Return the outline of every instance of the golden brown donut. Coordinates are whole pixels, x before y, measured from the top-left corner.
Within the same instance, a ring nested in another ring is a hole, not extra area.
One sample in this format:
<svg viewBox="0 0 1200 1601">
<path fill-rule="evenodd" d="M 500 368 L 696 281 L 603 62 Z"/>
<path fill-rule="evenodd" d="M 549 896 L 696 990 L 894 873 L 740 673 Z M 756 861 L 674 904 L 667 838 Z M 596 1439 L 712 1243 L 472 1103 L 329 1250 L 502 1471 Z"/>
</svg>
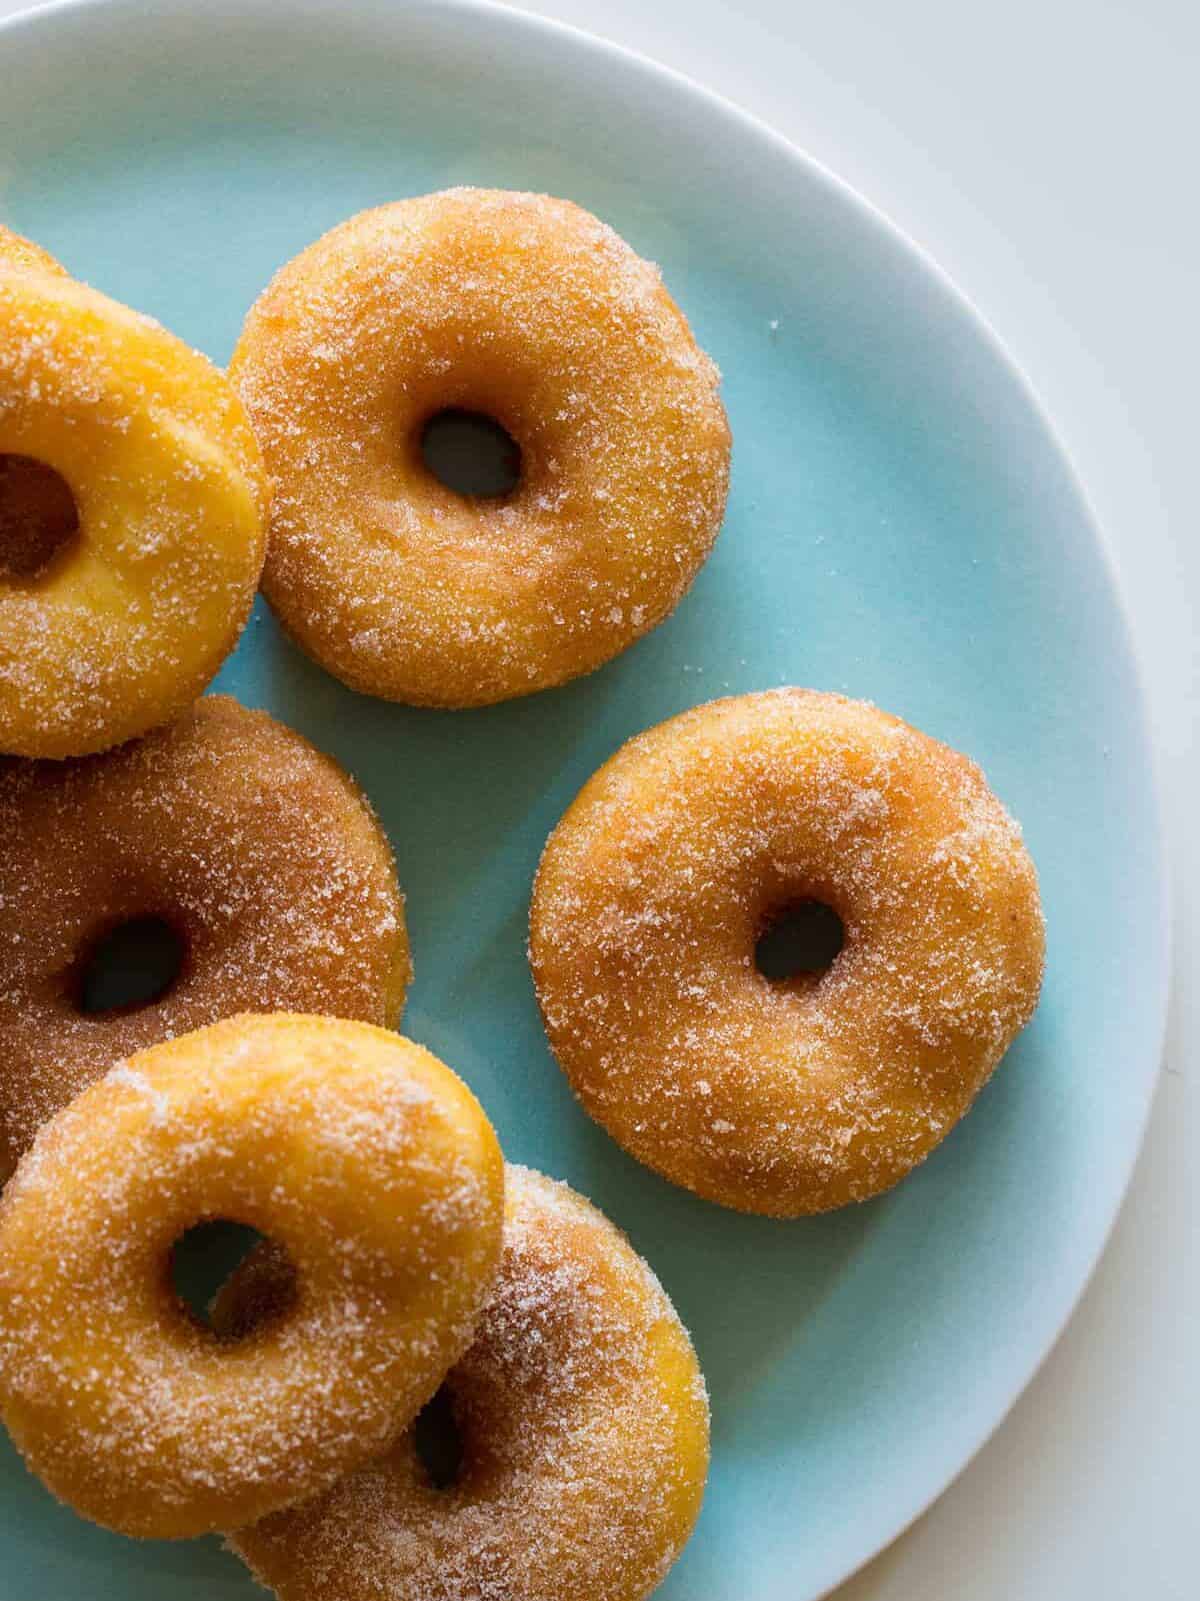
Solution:
<svg viewBox="0 0 1200 1601">
<path fill-rule="evenodd" d="M 927 1155 L 961 1118 L 1036 1005 L 1043 967 L 1044 934 L 1036 874 L 1017 827 L 970 760 L 869 704 L 801 689 L 781 689 L 701 705 L 628 742 L 585 786 L 549 839 L 533 894 L 530 953 L 537 993 L 551 1045 L 586 1109 L 632 1154 L 673 1181 L 731 1207 L 779 1216 L 816 1212 L 866 1198 L 891 1186 Z M 781 911 L 809 899 L 832 907 L 844 926 L 844 945 L 826 972 L 771 983 L 755 968 L 756 939 Z"/>
<path fill-rule="evenodd" d="M 424 1467 L 410 1429 L 388 1455 L 346 1477 L 322 1498 L 233 1534 L 231 1545 L 281 1601 L 608 1601 L 642 1601 L 661 1581 L 687 1541 L 698 1513 L 708 1464 L 708 1410 L 705 1389 L 690 1342 L 654 1274 L 609 1221 L 568 1187 L 511 1164 L 506 1171 L 506 1213 L 501 1267 L 473 1344 L 444 1382 L 462 1443 L 462 1465 L 450 1486 L 437 1488 Z M 246 1278 L 232 1280 L 227 1316 L 253 1321 L 287 1283 L 276 1263 L 262 1257 Z"/>
<path fill-rule="evenodd" d="M 275 488 L 264 591 L 289 632 L 319 662 L 353 688 L 390 699 L 437 706 L 478 706 L 545 689 L 600 666 L 667 617 L 690 585 L 717 536 L 727 492 L 729 435 L 714 369 L 654 269 L 598 219 L 565 200 L 507 191 L 455 189 L 363 212 L 326 234 L 283 268 L 251 310 L 229 370 L 261 442 Z M 428 419 L 447 409 L 483 413 L 502 425 L 520 448 L 521 474 L 516 490 L 499 498 L 471 498 L 448 488 L 424 466 L 421 441 Z"/>
<path fill-rule="evenodd" d="M 408 940 L 391 851 L 364 795 L 337 764 L 267 715 L 215 696 L 203 699 L 174 724 L 105 755 L 59 763 L 0 761 L 0 1181 L 6 1178 L 40 1125 L 115 1061 L 158 1041 L 246 1009 L 326 1012 L 392 1026 L 398 1021 L 410 972 Z M 163 919 L 183 943 L 183 965 L 175 982 L 160 998 L 134 1011 L 81 1011 L 81 982 L 95 949 L 114 928 L 145 918 Z"/>
<path fill-rule="evenodd" d="M 249 423 L 224 374 L 157 324 L 69 277 L 26 242 L 9 238 L 0 257 L 0 752 L 42 758 L 92 753 L 143 733 L 182 711 L 205 688 L 238 638 L 251 607 L 265 551 L 268 482 Z"/>
<path fill-rule="evenodd" d="M 376 1027 L 336 1019 L 278 1015 L 236 1018 L 151 1048 L 114 1069 L 44 1127 L 0 1201 L 0 1412 L 28 1464 L 56 1495 L 93 1521 L 134 1536 L 179 1538 L 240 1524 L 321 1491 L 390 1444 L 465 1349 L 498 1263 L 503 1213 L 503 1165 L 492 1128 L 465 1084 L 423 1048 Z M 224 1341 L 185 1309 L 170 1285 L 173 1244 L 194 1225 L 215 1217 L 249 1224 L 286 1249 L 296 1273 L 296 1297 L 285 1314 L 238 1342 Z"/>
</svg>

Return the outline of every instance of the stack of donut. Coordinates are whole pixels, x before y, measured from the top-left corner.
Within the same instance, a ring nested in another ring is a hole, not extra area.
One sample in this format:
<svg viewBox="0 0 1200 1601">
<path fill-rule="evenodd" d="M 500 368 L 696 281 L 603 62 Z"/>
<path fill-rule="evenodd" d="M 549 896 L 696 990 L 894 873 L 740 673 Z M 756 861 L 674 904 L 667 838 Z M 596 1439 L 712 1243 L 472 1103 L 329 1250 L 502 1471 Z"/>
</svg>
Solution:
<svg viewBox="0 0 1200 1601">
<path fill-rule="evenodd" d="M 271 717 L 204 690 L 237 640 L 259 583 L 290 636 L 350 689 L 422 706 L 473 707 L 545 689 L 603 665 L 672 612 L 712 549 L 726 502 L 730 438 L 714 369 L 654 269 L 588 212 L 543 196 L 463 189 L 380 207 L 338 226 L 282 269 L 251 310 L 227 377 L 160 327 L 75 281 L 40 248 L 0 228 L 0 1414 L 31 1469 L 82 1516 L 131 1536 L 175 1539 L 215 1531 L 283 1601 L 643 1601 L 678 1557 L 698 1516 L 709 1452 L 708 1397 L 690 1341 L 656 1276 L 613 1225 L 567 1186 L 505 1161 L 484 1110 L 450 1068 L 397 1032 L 412 968 L 392 849 L 366 797 L 339 766 Z M 864 1200 L 901 1180 L 963 1116 L 1037 1003 L 1044 951 L 1037 878 L 1018 829 L 972 762 L 872 705 L 786 688 L 700 706 L 631 740 L 589 781 L 549 839 L 533 889 L 528 956 L 549 1042 L 584 1107 L 636 1158 L 711 1202 L 788 1218 Z M 505 435 L 512 482 L 484 495 L 444 481 L 427 448 L 438 419 L 476 416 Z M 215 1219 L 249 1226 L 260 1241 L 199 1311 L 178 1293 L 172 1266 L 182 1238 Z M 93 970 L 109 942 L 138 925 L 172 944 L 173 970 L 135 1000 L 96 1002 Z M 816 905 L 839 933 L 823 962 L 771 976 L 755 953 L 782 916 Z M 451 1457 L 439 1467 L 427 1438 L 439 1426 Z"/>
</svg>

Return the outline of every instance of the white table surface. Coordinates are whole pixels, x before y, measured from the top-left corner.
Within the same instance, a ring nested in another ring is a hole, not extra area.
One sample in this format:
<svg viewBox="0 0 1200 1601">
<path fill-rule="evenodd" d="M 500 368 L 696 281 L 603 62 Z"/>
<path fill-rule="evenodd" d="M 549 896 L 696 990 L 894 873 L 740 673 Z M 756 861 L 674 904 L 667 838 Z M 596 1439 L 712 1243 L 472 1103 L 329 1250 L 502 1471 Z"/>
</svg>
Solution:
<svg viewBox="0 0 1200 1601">
<path fill-rule="evenodd" d="M 1200 495 L 1197 490 L 1200 249 L 1196 171 L 1200 140 L 1200 3 L 1181 0 L 797 0 L 546 0 L 530 8 L 592 30 L 668 63 L 749 108 L 848 179 L 934 254 L 992 323 L 1034 381 L 1067 443 L 1115 551 L 1152 698 L 1174 859 L 1177 980 L 1164 1074 L 1132 1189 L 1105 1257 L 1066 1334 L 1006 1423 L 941 1502 L 837 1595 L 846 1601 L 1197 1601 L 1200 1578 L 1193 1531 L 1200 1466 L 1200 1085 L 1200 1001 L 1191 983 L 1200 955 L 1200 761 L 1195 730 L 1200 707 Z M 1113 940 L 1136 941 L 1139 929 L 1114 927 Z M 0 16 L 23 8 L 21 0 L 0 0 Z"/>
</svg>

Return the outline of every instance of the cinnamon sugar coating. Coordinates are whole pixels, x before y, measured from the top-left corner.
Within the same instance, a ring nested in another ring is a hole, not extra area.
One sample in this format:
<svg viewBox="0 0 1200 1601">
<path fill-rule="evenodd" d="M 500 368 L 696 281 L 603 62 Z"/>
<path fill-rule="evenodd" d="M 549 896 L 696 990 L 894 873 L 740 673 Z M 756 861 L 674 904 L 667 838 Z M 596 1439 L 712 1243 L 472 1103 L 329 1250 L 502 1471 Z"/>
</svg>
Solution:
<svg viewBox="0 0 1200 1601">
<path fill-rule="evenodd" d="M 728 480 L 729 434 L 714 364 L 702 353 L 656 271 L 608 227 L 567 200 L 507 191 L 457 189 L 379 207 L 337 226 L 282 268 L 252 308 L 229 370 L 257 432 L 275 489 L 264 590 L 287 629 L 310 654 L 351 687 L 389 699 L 440 706 L 481 705 L 545 689 L 598 667 L 664 619 L 684 594 L 713 545 L 723 514 Z M 522 470 L 516 490 L 496 499 L 462 496 L 439 482 L 422 461 L 421 436 L 428 419 L 446 408 L 482 412 L 501 424 L 520 447 Z"/>
<path fill-rule="evenodd" d="M 101 756 L 49 764 L 0 758 L 0 1182 L 7 1177 L 39 1126 L 116 1061 L 161 1040 L 243 1010 L 327 1012 L 378 1024 L 397 1023 L 411 971 L 403 908 L 390 849 L 365 796 L 337 764 L 269 715 L 216 696 L 204 698 L 175 723 Z M 161 998 L 136 1010 L 85 1013 L 80 1004 L 81 977 L 96 945 L 112 928 L 143 917 L 162 918 L 181 938 L 185 956 L 179 976 Z"/>
<path fill-rule="evenodd" d="M 452 1486 L 433 1486 L 409 1430 L 388 1455 L 356 1471 L 319 1499 L 233 1534 L 231 1545 L 281 1601 L 598 1601 L 641 1601 L 659 1584 L 685 1544 L 698 1513 L 708 1464 L 708 1397 L 687 1335 L 651 1270 L 607 1219 L 568 1187 L 527 1169 L 508 1165 L 503 1260 L 473 1343 L 445 1381 L 463 1446 L 462 1466 Z M 271 1302 L 271 1266 L 260 1263 L 258 1272 L 231 1287 L 243 1315 Z"/>
<path fill-rule="evenodd" d="M 895 1183 L 932 1150 L 964 1114 L 1036 1006 L 1043 969 L 1044 931 L 1036 874 L 1017 827 L 970 760 L 869 704 L 807 690 L 786 689 L 725 699 L 693 709 L 628 742 L 585 786 L 548 841 L 532 902 L 530 953 L 537 993 L 552 1048 L 586 1109 L 632 1154 L 675 1182 L 731 1207 L 780 1216 L 816 1212 L 870 1197 Z M 809 898 L 833 907 L 844 927 L 844 946 L 827 971 L 771 982 L 756 970 L 755 941 L 778 910 Z"/>
</svg>

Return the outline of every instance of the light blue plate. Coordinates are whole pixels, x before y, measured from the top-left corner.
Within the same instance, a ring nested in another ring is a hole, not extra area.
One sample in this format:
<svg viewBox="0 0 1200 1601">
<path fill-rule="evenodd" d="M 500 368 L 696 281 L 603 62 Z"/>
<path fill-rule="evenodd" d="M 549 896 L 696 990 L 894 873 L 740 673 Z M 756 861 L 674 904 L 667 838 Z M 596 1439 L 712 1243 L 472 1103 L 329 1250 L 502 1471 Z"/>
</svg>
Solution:
<svg viewBox="0 0 1200 1601">
<path fill-rule="evenodd" d="M 53 9 L 0 29 L 0 214 L 100 287 L 161 319 L 219 361 L 227 359 L 247 307 L 280 262 L 359 207 L 461 182 L 551 190 L 593 208 L 662 268 L 702 342 L 720 362 L 735 440 L 735 480 L 724 534 L 693 592 L 669 623 L 599 674 L 566 689 L 479 713 L 423 713 L 353 696 L 291 648 L 260 612 L 219 685 L 295 725 L 357 773 L 383 816 L 400 861 L 418 972 L 404 1026 L 467 1076 L 494 1118 L 508 1155 L 567 1178 L 621 1222 L 660 1273 L 694 1335 L 715 1405 L 713 1478 L 696 1538 L 662 1592 L 665 1601 L 811 1601 L 869 1556 L 933 1499 L 994 1428 L 1060 1330 L 1101 1248 L 1131 1168 L 1157 1067 L 1167 966 L 1163 875 L 1145 722 L 1127 631 L 1095 524 L 1045 419 L 995 340 L 938 272 L 859 198 L 751 120 L 667 72 L 574 33 L 510 12 L 457 4 L 118 1 Z M 1040 1012 L 968 1119 L 925 1166 L 888 1198 L 827 1218 L 786 1225 L 734 1216 L 675 1191 L 630 1160 L 577 1109 L 545 1045 L 525 964 L 528 887 L 546 835 L 584 778 L 629 735 L 707 697 L 789 681 L 869 697 L 975 756 L 1026 828 L 1049 911 L 1049 972 Z M 216 1544 L 136 1546 L 79 1523 L 5 1455 L 0 1528 L 2 1601 L 251 1601 L 252 1584 Z"/>
</svg>

